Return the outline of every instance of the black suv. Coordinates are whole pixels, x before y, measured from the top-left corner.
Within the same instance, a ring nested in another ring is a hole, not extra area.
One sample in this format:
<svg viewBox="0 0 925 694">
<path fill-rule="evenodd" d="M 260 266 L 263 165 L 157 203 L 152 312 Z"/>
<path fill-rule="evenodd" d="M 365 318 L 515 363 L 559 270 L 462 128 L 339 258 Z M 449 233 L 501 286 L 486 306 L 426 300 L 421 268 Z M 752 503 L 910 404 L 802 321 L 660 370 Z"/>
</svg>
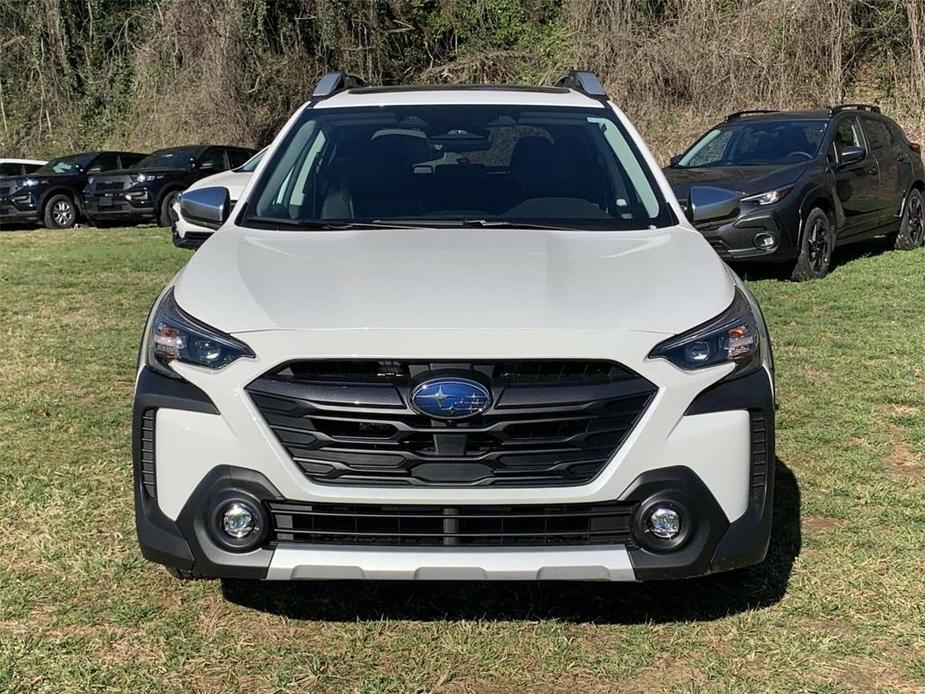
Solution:
<svg viewBox="0 0 925 694">
<path fill-rule="evenodd" d="M 741 193 L 739 209 L 724 221 L 695 225 L 724 259 L 734 261 L 777 261 L 793 263 L 792 278 L 798 281 L 826 276 L 834 247 L 880 235 L 893 235 L 898 249 L 911 249 L 925 244 L 925 174 L 918 144 L 909 141 L 899 126 L 871 105 L 842 105 L 825 110 L 798 112 L 750 111 L 736 112 L 702 136 L 682 155 L 673 158 L 665 173 L 682 205 L 686 204 L 692 186 L 716 186 Z"/>
<path fill-rule="evenodd" d="M 113 221 L 140 223 L 154 221 L 163 226 L 171 226 L 170 209 L 176 195 L 194 182 L 206 176 L 240 166 L 256 153 L 252 149 L 228 146 L 198 145 L 157 150 L 128 169 L 91 177 L 84 192 L 88 216 L 93 223 L 99 225 Z"/>
<path fill-rule="evenodd" d="M 28 175 L 0 178 L 0 226 L 26 223 L 41 222 L 48 228 L 68 228 L 73 226 L 84 213 L 81 193 L 89 177 L 96 173 L 130 167 L 146 155 L 138 153 L 110 151 L 97 151 L 70 155 L 52 160 Z"/>
</svg>

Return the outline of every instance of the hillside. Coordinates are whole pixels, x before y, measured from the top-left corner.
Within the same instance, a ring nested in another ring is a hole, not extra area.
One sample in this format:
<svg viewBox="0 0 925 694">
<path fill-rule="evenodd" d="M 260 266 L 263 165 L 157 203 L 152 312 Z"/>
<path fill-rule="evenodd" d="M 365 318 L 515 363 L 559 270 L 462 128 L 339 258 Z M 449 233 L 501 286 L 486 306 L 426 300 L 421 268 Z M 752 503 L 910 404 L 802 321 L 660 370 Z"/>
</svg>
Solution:
<svg viewBox="0 0 925 694">
<path fill-rule="evenodd" d="M 739 108 L 812 106 L 859 99 L 877 101 L 918 138 L 925 136 L 925 3 L 918 0 L 473 0 L 0 0 L 0 154 L 50 155 L 108 145 L 143 150 L 174 144 L 212 140 L 257 145 L 267 142 L 326 69 L 345 68 L 382 83 L 496 81 L 546 84 L 568 67 L 584 66 L 601 74 L 615 100 L 630 114 L 659 157 L 665 158 L 719 116 Z"/>
</svg>

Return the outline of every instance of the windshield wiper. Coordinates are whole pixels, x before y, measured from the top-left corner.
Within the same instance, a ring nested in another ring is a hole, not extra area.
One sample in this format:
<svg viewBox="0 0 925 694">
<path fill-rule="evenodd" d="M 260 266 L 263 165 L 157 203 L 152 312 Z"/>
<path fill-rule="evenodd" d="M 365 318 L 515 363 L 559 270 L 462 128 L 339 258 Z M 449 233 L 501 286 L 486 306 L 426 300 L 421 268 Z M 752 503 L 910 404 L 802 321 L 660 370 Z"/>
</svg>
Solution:
<svg viewBox="0 0 925 694">
<path fill-rule="evenodd" d="M 549 230 L 574 230 L 579 227 L 557 225 L 541 224 L 529 222 L 502 220 L 480 219 L 467 219 L 460 222 L 461 226 L 468 227 L 491 228 L 526 229 Z"/>
<path fill-rule="evenodd" d="M 394 228 L 398 225 L 379 223 L 375 220 L 371 222 L 346 222 L 315 220 L 304 220 L 275 217 L 250 217 L 244 221 L 264 225 L 270 228 L 281 226 L 304 230 L 318 230 L 325 231 L 330 230 L 334 231 L 340 230 L 383 228 Z"/>
</svg>

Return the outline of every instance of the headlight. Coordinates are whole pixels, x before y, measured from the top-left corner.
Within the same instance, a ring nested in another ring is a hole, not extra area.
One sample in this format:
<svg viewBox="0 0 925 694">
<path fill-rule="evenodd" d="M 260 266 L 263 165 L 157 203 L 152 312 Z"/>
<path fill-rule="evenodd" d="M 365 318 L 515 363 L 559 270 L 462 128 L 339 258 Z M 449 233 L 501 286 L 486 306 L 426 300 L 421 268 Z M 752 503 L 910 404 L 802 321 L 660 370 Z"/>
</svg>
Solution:
<svg viewBox="0 0 925 694">
<path fill-rule="evenodd" d="M 173 287 L 165 294 L 155 309 L 146 334 L 146 364 L 155 371 L 176 378 L 177 374 L 169 366 L 174 360 L 212 369 L 219 369 L 242 357 L 255 357 L 254 352 L 246 344 L 195 319 L 181 310 L 175 301 Z"/>
<path fill-rule="evenodd" d="M 141 183 L 149 182 L 161 179 L 163 178 L 163 175 L 158 175 L 141 173 L 136 175 L 132 178 L 134 178 L 136 182 Z"/>
<path fill-rule="evenodd" d="M 22 187 L 34 187 L 39 185 L 39 180 L 31 178 L 26 178 L 22 183 Z"/>
<path fill-rule="evenodd" d="M 741 202 L 748 203 L 753 203 L 762 206 L 770 205 L 778 202 L 784 198 L 792 189 L 792 187 L 785 188 L 769 191 L 759 194 L 742 197 Z"/>
<path fill-rule="evenodd" d="M 759 367 L 761 362 L 760 345 L 760 319 L 755 315 L 747 297 L 737 288 L 734 300 L 730 307 L 719 316 L 698 327 L 660 343 L 649 354 L 649 358 L 664 358 L 683 369 L 690 370 L 708 367 L 730 362 L 736 364 L 735 374 L 742 375 Z"/>
</svg>

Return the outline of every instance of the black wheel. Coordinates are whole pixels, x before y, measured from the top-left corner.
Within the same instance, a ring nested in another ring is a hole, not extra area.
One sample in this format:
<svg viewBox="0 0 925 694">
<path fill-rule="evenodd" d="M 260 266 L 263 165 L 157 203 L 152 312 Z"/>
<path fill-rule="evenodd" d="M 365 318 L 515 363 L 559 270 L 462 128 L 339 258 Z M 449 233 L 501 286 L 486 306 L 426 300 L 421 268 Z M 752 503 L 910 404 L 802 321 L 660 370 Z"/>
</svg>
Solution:
<svg viewBox="0 0 925 694">
<path fill-rule="evenodd" d="M 801 239 L 801 250 L 791 276 L 793 281 L 802 281 L 824 278 L 829 270 L 835 243 L 835 226 L 827 214 L 821 208 L 813 208 L 807 216 L 803 226 L 803 231 Z"/>
<path fill-rule="evenodd" d="M 166 227 L 172 227 L 172 219 L 170 213 L 170 211 L 179 191 L 170 191 L 163 197 L 160 207 L 158 221 L 159 226 Z"/>
<path fill-rule="evenodd" d="M 53 229 L 64 229 L 73 227 L 76 223 L 77 213 L 76 207 L 74 202 L 67 194 L 55 194 L 46 203 L 43 217 L 45 227 Z"/>
<path fill-rule="evenodd" d="M 895 248 L 899 250 L 912 250 L 925 245 L 925 201 L 920 190 L 914 189 L 908 194 L 899 230 L 895 240 Z"/>
</svg>

